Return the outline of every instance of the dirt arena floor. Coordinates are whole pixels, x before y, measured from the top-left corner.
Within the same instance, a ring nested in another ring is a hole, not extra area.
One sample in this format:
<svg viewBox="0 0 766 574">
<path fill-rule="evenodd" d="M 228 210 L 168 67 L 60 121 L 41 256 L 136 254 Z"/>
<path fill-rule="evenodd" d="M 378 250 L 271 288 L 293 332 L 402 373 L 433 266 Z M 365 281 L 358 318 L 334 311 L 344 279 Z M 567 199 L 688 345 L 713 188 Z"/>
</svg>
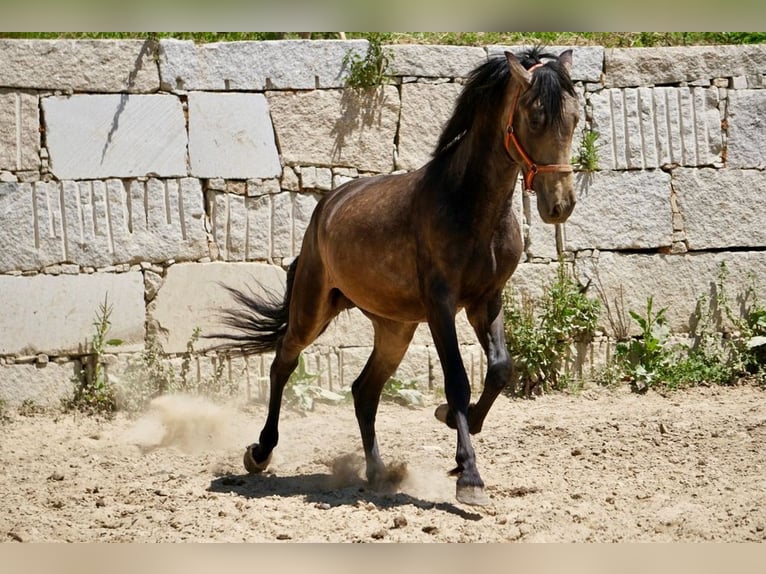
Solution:
<svg viewBox="0 0 766 574">
<path fill-rule="evenodd" d="M 454 466 L 455 434 L 432 416 L 436 403 L 415 409 L 384 402 L 378 416 L 378 435 L 384 461 L 403 467 L 401 483 L 384 492 L 370 490 L 363 479 L 361 443 L 351 404 L 319 405 L 308 415 L 289 410 L 283 412 L 280 443 L 267 473 L 247 476 L 242 466 L 243 447 L 256 439 L 266 413 L 264 405 L 225 406 L 186 397 L 166 397 L 141 418 L 119 415 L 110 420 L 71 414 L 15 415 L 0 424 L 0 540 L 7 542 L 194 542 L 198 541 L 297 542 L 462 542 L 763 541 L 766 535 L 766 391 L 751 384 L 728 388 L 704 387 L 662 395 L 652 391 L 640 397 L 624 389 L 591 388 L 578 394 L 551 394 L 528 400 L 500 397 L 474 444 L 491 503 L 485 507 L 464 506 L 455 500 L 455 481 L 446 474 Z"/>
</svg>

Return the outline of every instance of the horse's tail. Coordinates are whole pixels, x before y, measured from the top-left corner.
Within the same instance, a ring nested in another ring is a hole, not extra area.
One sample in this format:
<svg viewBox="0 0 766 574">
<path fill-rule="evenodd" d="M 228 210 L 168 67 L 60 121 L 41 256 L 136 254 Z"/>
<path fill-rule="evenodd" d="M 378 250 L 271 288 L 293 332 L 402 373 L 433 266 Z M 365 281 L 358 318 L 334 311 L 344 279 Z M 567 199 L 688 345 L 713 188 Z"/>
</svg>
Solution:
<svg viewBox="0 0 766 574">
<path fill-rule="evenodd" d="M 258 354 L 275 350 L 279 341 L 287 331 L 291 295 L 298 259 L 296 258 L 287 270 L 286 289 L 282 298 L 275 292 L 268 290 L 262 295 L 257 294 L 250 288 L 248 292 L 228 286 L 224 286 L 235 301 L 236 305 L 223 311 L 221 318 L 223 324 L 231 328 L 231 332 L 206 335 L 206 338 L 220 339 L 224 341 L 216 346 L 214 350 L 229 352 L 238 355 Z"/>
</svg>

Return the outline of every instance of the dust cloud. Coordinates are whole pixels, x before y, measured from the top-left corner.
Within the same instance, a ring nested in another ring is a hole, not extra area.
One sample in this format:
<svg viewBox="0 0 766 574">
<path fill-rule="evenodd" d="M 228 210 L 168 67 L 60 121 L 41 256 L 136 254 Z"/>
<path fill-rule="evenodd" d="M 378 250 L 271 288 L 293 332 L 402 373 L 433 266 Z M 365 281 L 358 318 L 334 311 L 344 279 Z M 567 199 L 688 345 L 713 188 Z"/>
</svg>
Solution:
<svg viewBox="0 0 766 574">
<path fill-rule="evenodd" d="M 229 445 L 232 440 L 232 430 L 228 424 L 232 417 L 226 408 L 202 397 L 179 394 L 159 396 L 152 400 L 146 414 L 139 419 L 129 431 L 127 440 L 139 446 L 143 452 L 149 452 L 158 448 L 175 447 L 187 453 L 192 453 L 219 448 Z"/>
</svg>

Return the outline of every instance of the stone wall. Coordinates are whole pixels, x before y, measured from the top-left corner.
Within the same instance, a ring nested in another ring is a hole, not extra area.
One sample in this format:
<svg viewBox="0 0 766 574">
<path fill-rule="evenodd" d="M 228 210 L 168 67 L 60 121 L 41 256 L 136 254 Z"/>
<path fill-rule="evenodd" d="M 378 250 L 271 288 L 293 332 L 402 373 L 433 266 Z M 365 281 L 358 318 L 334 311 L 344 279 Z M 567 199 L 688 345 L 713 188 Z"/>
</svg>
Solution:
<svg viewBox="0 0 766 574">
<path fill-rule="evenodd" d="M 367 41 L 308 41 L 243 42 L 197 45 L 189 41 L 0 41 L 0 400 L 54 403 L 71 389 L 71 379 L 92 335 L 95 312 L 106 297 L 113 308 L 110 336 L 123 340 L 109 366 L 114 375 L 155 337 L 171 356 L 185 352 L 196 328 L 207 331 L 216 326 L 215 312 L 228 302 L 219 284 L 282 286 L 285 266 L 297 255 L 312 211 L 321 195 L 352 178 L 417 168 L 425 162 L 468 72 L 488 56 L 508 47 L 390 46 L 392 81 L 369 95 L 344 90 L 346 53 L 365 54 Z M 733 292 L 752 280 L 761 290 L 766 284 L 766 45 L 649 49 L 574 48 L 573 74 L 582 108 L 582 124 L 599 132 L 600 171 L 577 174 L 579 204 L 560 232 L 566 256 L 583 282 L 597 275 L 611 297 L 623 286 L 626 307 L 642 311 L 648 296 L 667 308 L 673 331 L 688 332 L 698 296 L 711 290 L 720 262 L 727 262 Z M 328 388 L 348 387 L 370 354 L 371 329 L 358 312 L 345 312 L 305 354 L 307 365 Z M 554 229 L 538 221 L 533 198 L 516 194 L 517 208 L 525 220 L 525 258 L 511 284 L 536 295 L 554 271 L 557 254 Z M 429 388 L 441 383 L 440 366 L 427 328 L 421 326 L 397 376 Z M 262 393 L 269 356 L 231 361 L 226 374 L 243 381 L 249 397 Z M 464 317 L 459 317 L 459 334 L 472 384 L 481 385 L 485 360 Z M 214 359 L 197 358 L 200 372 Z"/>
</svg>

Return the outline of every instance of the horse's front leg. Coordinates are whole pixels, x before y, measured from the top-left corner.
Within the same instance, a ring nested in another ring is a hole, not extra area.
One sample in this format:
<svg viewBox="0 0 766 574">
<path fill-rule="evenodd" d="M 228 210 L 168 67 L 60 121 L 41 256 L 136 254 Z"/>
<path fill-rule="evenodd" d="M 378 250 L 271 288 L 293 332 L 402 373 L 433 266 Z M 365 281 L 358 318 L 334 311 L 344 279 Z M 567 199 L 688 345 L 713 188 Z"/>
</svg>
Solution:
<svg viewBox="0 0 766 574">
<path fill-rule="evenodd" d="M 501 297 L 499 293 L 487 303 L 468 309 L 467 314 L 469 321 L 473 327 L 487 357 L 487 370 L 482 393 L 478 402 L 470 405 L 468 413 L 469 430 L 472 435 L 481 432 L 484 421 L 495 400 L 510 381 L 512 370 L 512 362 L 507 350 Z M 448 404 L 437 407 L 435 417 L 455 429 L 455 418 Z"/>
<path fill-rule="evenodd" d="M 428 322 L 444 373 L 445 392 L 450 411 L 453 415 L 457 432 L 456 469 L 452 472 L 457 475 L 456 497 L 460 502 L 473 505 L 487 505 L 488 499 L 484 490 L 484 483 L 477 468 L 475 454 L 470 437 L 468 418 L 468 411 L 470 399 L 470 385 L 460 353 L 454 320 L 455 316 L 455 308 L 440 302 L 429 313 Z"/>
</svg>

